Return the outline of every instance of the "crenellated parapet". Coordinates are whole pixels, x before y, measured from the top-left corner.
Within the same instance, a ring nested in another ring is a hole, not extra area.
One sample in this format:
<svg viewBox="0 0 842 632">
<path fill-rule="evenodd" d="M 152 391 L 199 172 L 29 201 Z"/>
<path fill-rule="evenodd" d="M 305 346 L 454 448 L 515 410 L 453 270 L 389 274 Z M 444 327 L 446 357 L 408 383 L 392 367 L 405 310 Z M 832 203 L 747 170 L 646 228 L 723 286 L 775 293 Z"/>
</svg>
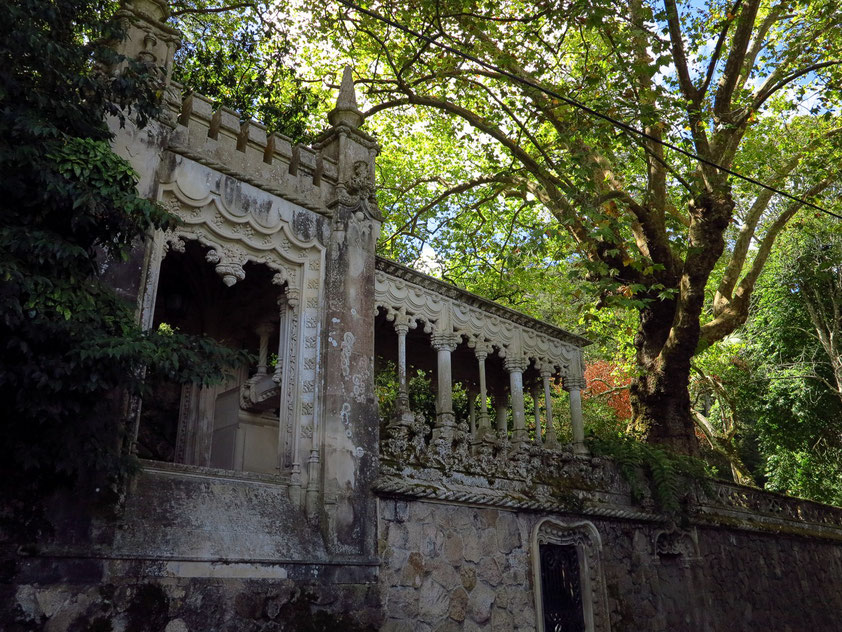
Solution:
<svg viewBox="0 0 842 632">
<path fill-rule="evenodd" d="M 167 149 L 250 184 L 264 191 L 281 196 L 303 207 L 324 215 L 330 215 L 329 205 L 336 199 L 339 169 L 339 159 L 324 156 L 322 151 L 293 141 L 284 135 L 270 132 L 261 124 L 252 120 L 243 121 L 240 114 L 226 107 L 214 108 L 213 101 L 197 93 L 190 93 L 181 101 L 169 100 L 167 104 L 174 122 L 174 128 L 169 138 Z"/>
</svg>

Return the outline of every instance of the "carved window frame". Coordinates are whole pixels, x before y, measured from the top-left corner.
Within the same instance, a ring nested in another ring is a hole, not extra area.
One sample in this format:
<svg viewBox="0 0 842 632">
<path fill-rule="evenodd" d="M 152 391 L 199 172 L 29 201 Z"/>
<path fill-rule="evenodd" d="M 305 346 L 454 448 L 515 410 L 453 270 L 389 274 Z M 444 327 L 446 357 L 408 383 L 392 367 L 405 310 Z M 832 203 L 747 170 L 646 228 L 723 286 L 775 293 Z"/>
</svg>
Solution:
<svg viewBox="0 0 842 632">
<path fill-rule="evenodd" d="M 575 546 L 578 555 L 581 591 L 585 628 L 586 632 L 610 632 L 610 623 L 605 589 L 601 568 L 601 557 L 602 545 L 599 533 L 594 524 L 588 521 L 566 523 L 556 518 L 544 518 L 534 526 L 531 543 L 532 560 L 537 632 L 552 632 L 545 629 L 544 622 L 540 548 L 540 544 L 553 544 L 565 546 Z"/>
<path fill-rule="evenodd" d="M 138 315 L 141 326 L 145 329 L 152 327 L 162 262 L 170 248 L 182 249 L 184 240 L 194 240 L 211 249 L 209 263 L 229 286 L 241 278 L 242 266 L 247 262 L 263 264 L 276 272 L 273 284 L 287 286 L 287 320 L 289 348 L 281 397 L 286 406 L 287 427 L 279 429 L 279 465 L 296 479 L 291 483 L 306 485 L 306 459 L 301 456 L 320 452 L 320 383 L 318 376 L 321 359 L 322 315 L 319 307 L 323 302 L 326 247 L 314 237 L 306 242 L 299 239 L 290 230 L 291 213 L 311 211 L 179 156 L 172 175 L 158 186 L 157 201 L 183 222 L 172 231 L 155 231 L 147 250 Z M 270 200 L 279 211 L 264 215 L 273 219 L 267 222 L 246 208 L 238 208 L 237 199 L 231 195 L 232 184 L 241 187 L 254 199 Z M 299 383 L 313 383 L 313 389 L 300 389 Z"/>
</svg>

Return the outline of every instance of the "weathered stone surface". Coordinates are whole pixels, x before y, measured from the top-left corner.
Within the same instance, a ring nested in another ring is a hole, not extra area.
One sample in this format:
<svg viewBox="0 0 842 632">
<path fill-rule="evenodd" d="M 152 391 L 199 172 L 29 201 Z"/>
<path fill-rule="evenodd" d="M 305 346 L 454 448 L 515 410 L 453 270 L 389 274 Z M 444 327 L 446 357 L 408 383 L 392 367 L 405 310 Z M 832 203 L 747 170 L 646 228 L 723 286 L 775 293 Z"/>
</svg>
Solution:
<svg viewBox="0 0 842 632">
<path fill-rule="evenodd" d="M 832 588 L 842 582 L 842 547 L 832 543 L 791 536 L 771 536 L 743 530 L 698 529 L 699 556 L 659 556 L 655 549 L 655 536 L 665 525 L 591 519 L 602 540 L 601 564 L 607 599 L 606 606 L 612 632 L 727 631 L 753 632 L 757 629 L 824 632 L 837 629 L 838 610 L 842 609 L 842 593 Z M 425 515 L 425 522 L 406 521 L 410 541 L 433 537 L 434 543 L 426 549 L 436 556 L 426 557 L 422 546 L 411 561 L 424 585 L 402 586 L 397 579 L 407 577 L 406 570 L 385 568 L 381 574 L 381 588 L 387 596 L 398 590 L 413 592 L 426 602 L 422 619 L 431 629 L 496 630 L 533 631 L 537 624 L 533 578 L 533 563 L 526 538 L 540 519 L 540 515 L 409 501 L 408 516 Z M 394 608 L 399 601 L 387 600 L 387 617 L 412 619 L 416 615 L 410 604 L 403 614 Z M 468 518 L 476 537 L 471 538 L 465 519 L 457 519 L 452 512 L 461 510 Z M 457 560 L 455 537 L 462 540 L 462 560 Z M 583 518 L 557 518 L 562 523 L 580 523 Z M 451 587 L 455 575 L 459 583 Z"/>
<path fill-rule="evenodd" d="M 502 608 L 495 607 L 492 612 L 491 621 L 491 629 L 493 632 L 502 631 L 514 630 L 512 616 L 508 611 Z"/>
<path fill-rule="evenodd" d="M 520 534 L 518 520 L 515 514 L 508 512 L 500 512 L 496 525 L 496 538 L 498 549 L 503 553 L 508 554 L 516 547 L 520 546 Z"/>
<path fill-rule="evenodd" d="M 464 558 L 463 538 L 457 533 L 451 533 L 445 537 L 444 550 L 444 556 L 446 560 L 452 564 L 461 564 Z"/>
<path fill-rule="evenodd" d="M 451 595 L 450 607 L 448 614 L 450 618 L 456 621 L 464 621 L 466 615 L 468 599 L 468 593 L 462 588 L 456 588 Z"/>
<path fill-rule="evenodd" d="M 463 566 L 460 572 L 460 576 L 462 584 L 466 591 L 471 592 L 476 585 L 476 570 L 472 567 L 467 566 Z"/>
<path fill-rule="evenodd" d="M 477 573 L 479 577 L 493 587 L 495 587 L 499 585 L 502 579 L 502 575 L 498 561 L 494 558 L 486 557 L 480 561 L 477 567 Z"/>
<path fill-rule="evenodd" d="M 450 599 L 448 591 L 437 581 L 429 576 L 423 583 L 419 591 L 419 602 L 418 617 L 423 621 L 429 623 L 434 623 L 443 618 L 448 613 Z"/>
<path fill-rule="evenodd" d="M 189 632 L 188 628 L 185 622 L 181 619 L 174 619 L 169 622 L 163 632 Z"/>
<path fill-rule="evenodd" d="M 491 615 L 491 609 L 495 599 L 495 593 L 493 588 L 484 582 L 480 582 L 470 594 L 468 602 L 468 614 L 473 621 L 477 623 L 484 623 L 488 621 Z"/>
<path fill-rule="evenodd" d="M 417 618 L 419 611 L 419 600 L 421 596 L 418 591 L 411 588 L 394 588 L 388 592 L 388 603 L 387 608 L 389 612 L 399 613 L 401 617 L 410 618 Z"/>
<path fill-rule="evenodd" d="M 459 566 L 452 564 L 444 558 L 436 558 L 431 561 L 427 567 L 428 572 L 432 576 L 448 590 L 451 590 L 461 585 L 461 579 L 458 570 Z"/>
<path fill-rule="evenodd" d="M 421 585 L 425 569 L 423 556 L 418 552 L 412 552 L 409 555 L 406 563 L 400 571 L 399 584 L 403 586 L 412 586 L 418 589 Z"/>
</svg>

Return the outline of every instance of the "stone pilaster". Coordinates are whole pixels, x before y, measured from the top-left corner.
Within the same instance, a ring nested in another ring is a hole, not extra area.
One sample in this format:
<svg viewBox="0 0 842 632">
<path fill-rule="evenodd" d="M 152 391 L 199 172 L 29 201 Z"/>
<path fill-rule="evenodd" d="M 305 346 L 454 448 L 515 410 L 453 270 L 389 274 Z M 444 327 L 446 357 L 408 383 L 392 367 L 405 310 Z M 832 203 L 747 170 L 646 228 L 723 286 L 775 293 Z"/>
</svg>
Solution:
<svg viewBox="0 0 842 632">
<path fill-rule="evenodd" d="M 375 554 L 376 506 L 369 489 L 378 471 L 379 420 L 373 379 L 374 337 L 372 317 L 375 311 L 374 291 L 375 247 L 380 228 L 380 215 L 374 196 L 374 161 L 379 149 L 373 138 L 358 129 L 362 117 L 357 108 L 350 68 L 346 68 L 336 107 L 330 114 L 331 127 L 318 138 L 314 146 L 324 156 L 336 161 L 339 181 L 328 205 L 333 217 L 333 227 L 326 257 L 324 321 L 326 329 L 323 362 L 323 398 L 324 422 L 322 459 L 323 513 L 322 529 L 329 549 L 335 553 L 369 556 Z"/>
</svg>

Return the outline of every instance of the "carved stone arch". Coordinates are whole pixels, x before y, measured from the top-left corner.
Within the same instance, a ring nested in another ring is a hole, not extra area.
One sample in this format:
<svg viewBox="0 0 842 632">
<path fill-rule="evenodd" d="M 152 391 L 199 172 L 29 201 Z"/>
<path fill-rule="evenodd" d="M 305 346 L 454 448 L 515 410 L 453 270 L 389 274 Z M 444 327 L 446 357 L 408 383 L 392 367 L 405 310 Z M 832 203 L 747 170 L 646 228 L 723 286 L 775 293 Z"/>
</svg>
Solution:
<svg viewBox="0 0 842 632">
<path fill-rule="evenodd" d="M 308 485 L 307 470 L 301 465 L 312 459 L 311 452 L 320 450 L 318 426 L 321 413 L 319 406 L 321 385 L 318 379 L 323 322 L 320 306 L 323 301 L 325 261 L 325 247 L 318 237 L 319 220 L 309 211 L 280 198 L 240 182 L 232 181 L 212 170 L 186 161 L 178 162 L 167 180 L 159 185 L 157 200 L 182 221 L 173 231 L 155 233 L 145 266 L 143 295 L 140 312 L 142 326 L 151 327 L 161 264 L 168 248 L 178 248 L 185 239 L 196 240 L 211 249 L 206 258 L 227 285 L 231 286 L 245 276 L 245 262 L 264 264 L 276 273 L 272 284 L 284 290 L 279 310 L 285 325 L 286 349 L 278 349 L 279 355 L 286 357 L 281 388 L 281 424 L 279 440 L 279 469 L 290 474 L 292 487 Z M 291 225 L 303 217 L 311 226 L 306 239 L 296 234 Z"/>
<path fill-rule="evenodd" d="M 540 548 L 542 544 L 551 544 L 573 546 L 577 551 L 584 623 L 586 632 L 610 632 L 610 623 L 606 592 L 601 567 L 601 558 L 602 544 L 600 535 L 594 524 L 588 521 L 566 522 L 553 518 L 543 518 L 534 526 L 531 542 L 531 548 L 536 614 L 536 627 L 538 632 L 553 632 L 546 629 L 544 623 L 544 596 L 542 590 L 541 561 Z"/>
</svg>

